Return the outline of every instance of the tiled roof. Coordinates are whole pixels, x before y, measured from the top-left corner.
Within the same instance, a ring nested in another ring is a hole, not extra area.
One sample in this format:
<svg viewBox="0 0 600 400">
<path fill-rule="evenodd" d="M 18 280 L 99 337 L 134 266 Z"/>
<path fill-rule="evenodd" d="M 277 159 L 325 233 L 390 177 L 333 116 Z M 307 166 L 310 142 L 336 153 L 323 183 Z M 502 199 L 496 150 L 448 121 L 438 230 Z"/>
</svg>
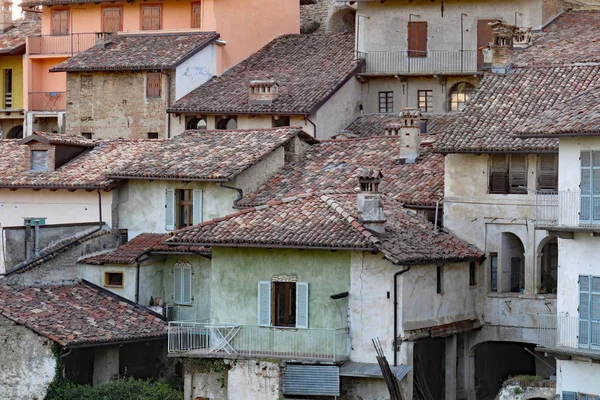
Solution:
<svg viewBox="0 0 600 400">
<path fill-rule="evenodd" d="M 379 136 L 384 135 L 384 129 L 387 124 L 392 123 L 400 122 L 400 117 L 398 113 L 375 113 L 371 114 L 366 114 L 355 119 L 344 131 L 341 135 L 349 133 L 351 137 L 362 137 Z M 447 113 L 443 114 L 422 114 L 422 119 L 427 120 L 427 132 L 433 134 L 440 133 L 452 123 L 458 115 L 458 113 Z"/>
<path fill-rule="evenodd" d="M 435 205 L 436 201 L 442 201 L 444 189 L 444 161 L 443 156 L 432 151 L 431 147 L 422 147 L 420 156 L 415 164 L 402 164 L 398 162 L 400 153 L 400 144 L 398 136 L 376 136 L 367 138 L 322 141 L 308 150 L 302 160 L 287 165 L 269 181 L 254 192 L 245 196 L 237 205 L 244 206 L 262 204 L 273 199 L 279 199 L 301 193 L 348 193 L 358 190 L 357 174 L 361 168 L 379 169 L 384 177 L 380 186 L 380 191 L 404 203 L 414 205 Z M 425 135 L 422 139 L 423 144 L 434 139 L 436 135 Z"/>
<path fill-rule="evenodd" d="M 514 136 L 524 125 L 542 113 L 598 84 L 600 77 L 600 65 L 586 65 L 582 66 L 535 68 L 518 68 L 513 72 L 503 75 L 490 74 L 485 76 L 475 94 L 462 114 L 444 133 L 436 145 L 440 152 L 494 152 L 513 151 L 536 152 L 557 151 L 558 143 L 556 139 L 548 138 L 538 138 L 524 139 Z"/>
<path fill-rule="evenodd" d="M 29 36 L 39 35 L 41 31 L 41 19 L 21 19 L 19 20 L 14 20 L 12 26 L 4 30 L 4 32 L 0 33 L 0 54 L 21 54 L 25 53 L 26 38 Z"/>
<path fill-rule="evenodd" d="M 242 245 L 253 247 L 268 247 L 331 249 L 349 249 L 379 251 L 383 252 L 389 260 L 395 263 L 418 263 L 428 261 L 454 261 L 479 258 L 483 255 L 447 233 L 434 231 L 433 226 L 415 213 L 402 208 L 399 203 L 390 199 L 385 208 L 387 218 L 385 235 L 375 235 L 364 227 L 356 218 L 356 194 L 328 195 L 302 195 L 282 200 L 274 200 L 263 206 L 245 209 L 237 213 L 203 223 L 176 232 L 168 242 L 181 244 L 190 243 L 224 247 Z"/>
<path fill-rule="evenodd" d="M 119 296 L 85 282 L 63 285 L 17 287 L 0 285 L 0 315 L 28 328 L 66 347 L 77 345 L 90 345 L 138 340 L 162 338 L 167 334 L 167 323 L 155 314 Z"/>
<path fill-rule="evenodd" d="M 87 139 L 81 136 L 60 134 L 56 133 L 42 132 L 35 132 L 31 135 L 21 140 L 21 143 L 27 143 L 31 141 L 38 141 L 46 144 L 57 145 L 77 146 L 84 147 L 94 147 L 98 142 L 98 141 Z"/>
<path fill-rule="evenodd" d="M 519 131 L 520 137 L 552 137 L 574 135 L 600 135 L 600 86 L 595 86 L 590 89 L 568 100 L 556 103 L 554 106 L 528 121 Z"/>
<path fill-rule="evenodd" d="M 314 140 L 298 128 L 280 128 L 275 129 L 224 131 L 190 131 L 170 139 L 120 139 L 97 141 L 95 147 L 81 154 L 52 172 L 32 172 L 26 162 L 26 153 L 29 147 L 14 140 L 0 140 L 0 188 L 56 188 L 89 189 L 107 188 L 116 183 L 116 176 L 126 179 L 141 178 L 201 180 L 218 180 L 225 181 L 248 168 L 278 147 L 284 144 L 294 136 L 299 135 L 307 140 Z"/>
<path fill-rule="evenodd" d="M 173 69 L 183 61 L 217 39 L 219 35 L 215 32 L 184 32 L 180 33 L 125 34 L 117 35 L 104 46 L 97 45 L 72 57 L 51 69 L 52 72 L 128 70 Z"/>
<path fill-rule="evenodd" d="M 127 264 L 125 265 L 135 264 L 137 258 L 145 254 L 152 252 L 190 252 L 204 254 L 210 254 L 210 248 L 199 246 L 167 246 L 162 243 L 171 237 L 168 234 L 144 233 L 137 236 L 128 242 L 116 249 L 109 252 L 84 259 L 80 262 L 93 265 L 112 264 Z"/>
<path fill-rule="evenodd" d="M 355 58 L 353 34 L 320 35 L 299 35 L 282 35 L 219 77 L 214 77 L 179 100 L 168 110 L 172 112 L 187 112 L 229 114 L 309 114 L 331 96 L 349 79 L 358 71 L 360 64 Z M 278 85 L 278 98 L 270 104 L 249 104 L 249 84 L 255 80 L 274 80 Z"/>
</svg>

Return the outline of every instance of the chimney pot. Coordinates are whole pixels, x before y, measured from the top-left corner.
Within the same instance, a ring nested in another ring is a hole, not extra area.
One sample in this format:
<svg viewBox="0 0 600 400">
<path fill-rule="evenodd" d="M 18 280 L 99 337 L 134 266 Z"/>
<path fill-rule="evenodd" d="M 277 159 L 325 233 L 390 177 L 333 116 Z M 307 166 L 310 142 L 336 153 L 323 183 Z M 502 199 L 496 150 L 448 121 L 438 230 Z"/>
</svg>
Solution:
<svg viewBox="0 0 600 400">
<path fill-rule="evenodd" d="M 357 202 L 358 220 L 368 229 L 376 233 L 385 234 L 385 226 L 386 218 L 381 201 L 379 193 L 379 185 L 383 176 L 379 170 L 373 169 L 361 169 L 357 175 L 361 189 L 360 193 L 357 196 Z"/>
<path fill-rule="evenodd" d="M 249 89 L 249 104 L 270 104 L 277 99 L 278 95 L 278 90 L 279 86 L 275 80 L 254 80 L 250 82 Z"/>
</svg>

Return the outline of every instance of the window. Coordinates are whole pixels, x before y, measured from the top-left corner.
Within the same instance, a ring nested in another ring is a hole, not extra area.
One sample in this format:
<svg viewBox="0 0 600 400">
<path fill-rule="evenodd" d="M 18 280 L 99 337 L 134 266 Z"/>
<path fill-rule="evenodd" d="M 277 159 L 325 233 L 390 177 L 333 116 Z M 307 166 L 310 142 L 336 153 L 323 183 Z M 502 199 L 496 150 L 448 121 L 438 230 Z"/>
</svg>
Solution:
<svg viewBox="0 0 600 400">
<path fill-rule="evenodd" d="M 418 90 L 418 108 L 423 112 L 432 112 L 433 110 L 433 99 L 432 90 Z"/>
<path fill-rule="evenodd" d="M 160 30 L 162 27 L 162 5 L 141 5 L 141 20 L 142 30 Z"/>
<path fill-rule="evenodd" d="M 300 328 L 308 328 L 308 283 L 302 282 L 282 282 L 260 281 L 258 284 L 258 324 L 261 326 L 276 326 Z"/>
<path fill-rule="evenodd" d="M 273 128 L 280 127 L 289 127 L 290 125 L 290 116 L 273 116 L 272 121 L 272 126 Z"/>
<path fill-rule="evenodd" d="M 173 293 L 173 299 L 175 304 L 180 304 L 187 305 L 191 304 L 193 300 L 192 293 L 192 268 L 190 263 L 186 261 L 178 261 L 174 264 L 173 271 L 173 280 L 174 284 Z"/>
<path fill-rule="evenodd" d="M 146 98 L 161 98 L 161 79 L 162 75 L 161 72 L 147 72 L 146 77 Z"/>
<path fill-rule="evenodd" d="M 466 105 L 466 103 L 472 94 L 474 90 L 474 86 L 466 82 L 462 82 L 454 85 L 451 89 L 449 93 L 449 111 L 463 111 Z"/>
<path fill-rule="evenodd" d="M 497 292 L 497 287 L 498 265 L 498 257 L 497 253 L 490 253 L 489 257 L 490 263 L 490 291 L 493 292 Z"/>
<path fill-rule="evenodd" d="M 105 32 L 110 32 L 110 33 L 122 31 L 123 30 L 122 13 L 122 7 L 118 6 L 108 6 L 102 8 L 102 31 Z"/>
<path fill-rule="evenodd" d="M 44 150 L 31 150 L 31 171 L 40 172 L 48 172 L 48 151 Z"/>
<path fill-rule="evenodd" d="M 408 53 L 409 57 L 427 57 L 427 22 L 408 22 Z"/>
<path fill-rule="evenodd" d="M 147 138 L 150 139 L 157 139 L 159 138 L 158 133 L 159 132 L 148 132 L 147 134 Z"/>
<path fill-rule="evenodd" d="M 119 237 L 118 236 L 119 242 L 119 246 L 126 244 L 128 241 L 128 229 L 119 229 L 118 233 Z"/>
<path fill-rule="evenodd" d="M 580 222 L 590 224 L 600 224 L 600 151 L 583 151 L 580 156 L 581 162 L 580 179 Z"/>
<path fill-rule="evenodd" d="M 437 266 L 437 271 L 436 288 L 436 292 L 439 294 L 443 294 L 443 266 Z"/>
<path fill-rule="evenodd" d="M 469 286 L 475 286 L 476 284 L 476 263 L 474 262 L 470 262 L 469 265 Z"/>
<path fill-rule="evenodd" d="M 186 117 L 186 129 L 189 130 L 197 130 L 195 129 L 203 130 L 207 129 L 207 122 L 206 117 L 202 116 L 188 117 L 190 116 Z"/>
<path fill-rule="evenodd" d="M 384 92 L 379 92 L 379 113 L 392 113 L 393 111 L 393 92 L 391 91 L 386 91 Z"/>
<path fill-rule="evenodd" d="M 202 11 L 200 2 L 193 2 L 192 5 L 192 28 L 201 28 L 201 24 L 202 20 L 201 15 L 201 11 Z"/>
<path fill-rule="evenodd" d="M 600 336 L 598 332 L 600 329 L 600 314 L 600 276 L 579 275 L 579 331 L 578 339 L 580 348 L 597 348 L 600 344 Z"/>
<path fill-rule="evenodd" d="M 52 35 L 65 35 L 69 33 L 69 10 L 52 10 Z"/>
<path fill-rule="evenodd" d="M 237 117 L 235 116 L 222 116 L 217 118 L 216 125 L 216 129 L 219 130 L 230 130 L 237 129 Z"/>
<path fill-rule="evenodd" d="M 90 139 L 90 141 L 93 137 L 93 133 L 91 132 L 83 132 L 82 131 L 81 136 L 86 139 Z"/>
<path fill-rule="evenodd" d="M 111 287 L 123 287 L 124 285 L 124 276 L 123 272 L 105 272 L 104 277 L 104 286 Z"/>
<path fill-rule="evenodd" d="M 202 190 L 198 189 L 166 189 L 165 219 L 165 229 L 169 231 L 193 225 L 202 222 Z"/>
<path fill-rule="evenodd" d="M 494 194 L 527 194 L 527 156 L 514 154 L 500 154 L 496 155 L 490 155 L 489 188 L 489 193 Z"/>
<path fill-rule="evenodd" d="M 555 191 L 558 190 L 558 156 L 554 154 L 550 154 L 548 155 L 540 155 L 538 159 L 537 184 L 537 190 L 551 190 Z"/>
<path fill-rule="evenodd" d="M 562 400 L 597 400 L 600 396 L 580 393 L 567 391 L 563 391 L 562 394 Z"/>
<path fill-rule="evenodd" d="M 11 108 L 12 108 L 12 69 L 5 69 L 4 72 L 4 90 L 5 92 L 4 105 L 6 109 Z"/>
</svg>

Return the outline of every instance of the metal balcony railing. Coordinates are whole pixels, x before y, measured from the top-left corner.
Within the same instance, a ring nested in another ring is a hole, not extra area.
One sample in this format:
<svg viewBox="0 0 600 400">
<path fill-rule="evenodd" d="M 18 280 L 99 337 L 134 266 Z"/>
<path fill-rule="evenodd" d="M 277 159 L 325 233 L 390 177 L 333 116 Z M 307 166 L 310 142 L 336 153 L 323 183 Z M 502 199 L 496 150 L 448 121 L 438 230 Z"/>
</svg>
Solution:
<svg viewBox="0 0 600 400">
<path fill-rule="evenodd" d="M 208 322 L 210 319 L 210 306 L 191 306 L 179 305 L 166 305 L 166 316 L 168 321 L 176 321 L 180 322 L 184 321 L 199 322 Z"/>
<path fill-rule="evenodd" d="M 537 342 L 538 347 L 551 348 L 569 348 L 585 352 L 591 352 L 600 354 L 600 320 L 587 320 L 569 316 L 559 316 L 548 314 L 538 315 Z"/>
<path fill-rule="evenodd" d="M 66 92 L 29 92 L 29 109 L 32 111 L 62 111 L 66 110 Z"/>
<path fill-rule="evenodd" d="M 380 51 L 358 52 L 358 58 L 365 60 L 364 72 L 369 73 L 392 74 L 409 74 L 430 73 L 434 74 L 453 73 L 476 73 L 478 70 L 478 50 L 429 50 L 425 52 L 420 52 L 404 50 L 402 51 Z"/>
<path fill-rule="evenodd" d="M 32 36 L 27 38 L 27 51 L 30 55 L 53 54 L 68 54 L 72 55 L 86 50 L 94 46 L 96 42 L 96 33 L 73 33 L 75 34 L 55 35 L 46 35 Z"/>
<path fill-rule="evenodd" d="M 269 357 L 286 359 L 335 362 L 347 359 L 349 354 L 349 337 L 347 328 L 333 329 L 297 329 L 228 324 L 211 324 L 195 322 L 169 322 L 168 335 L 168 352 L 197 357 L 239 358 Z"/>
<path fill-rule="evenodd" d="M 537 192 L 536 197 L 536 227 L 543 228 L 554 228 L 584 230 L 600 230 L 600 191 L 565 191 L 559 191 Z"/>
</svg>

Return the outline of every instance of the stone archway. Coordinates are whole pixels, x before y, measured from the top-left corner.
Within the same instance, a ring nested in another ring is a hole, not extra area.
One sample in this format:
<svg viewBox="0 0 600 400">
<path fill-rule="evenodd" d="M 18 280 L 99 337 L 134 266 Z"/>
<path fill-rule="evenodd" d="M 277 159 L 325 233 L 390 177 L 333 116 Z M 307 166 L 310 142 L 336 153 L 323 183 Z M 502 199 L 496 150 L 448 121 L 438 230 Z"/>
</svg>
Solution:
<svg viewBox="0 0 600 400">
<path fill-rule="evenodd" d="M 345 7 L 334 12 L 329 19 L 327 29 L 327 33 L 331 34 L 336 33 L 353 33 L 355 30 L 355 22 L 356 10 L 349 7 Z"/>
<path fill-rule="evenodd" d="M 558 279 L 558 237 L 551 235 L 542 240 L 538 245 L 536 261 L 538 266 L 538 276 L 537 287 L 538 293 L 543 293 L 556 294 Z"/>
<path fill-rule="evenodd" d="M 23 125 L 16 125 L 11 128 L 8 132 L 6 136 L 7 139 L 19 139 L 23 138 Z"/>
</svg>

